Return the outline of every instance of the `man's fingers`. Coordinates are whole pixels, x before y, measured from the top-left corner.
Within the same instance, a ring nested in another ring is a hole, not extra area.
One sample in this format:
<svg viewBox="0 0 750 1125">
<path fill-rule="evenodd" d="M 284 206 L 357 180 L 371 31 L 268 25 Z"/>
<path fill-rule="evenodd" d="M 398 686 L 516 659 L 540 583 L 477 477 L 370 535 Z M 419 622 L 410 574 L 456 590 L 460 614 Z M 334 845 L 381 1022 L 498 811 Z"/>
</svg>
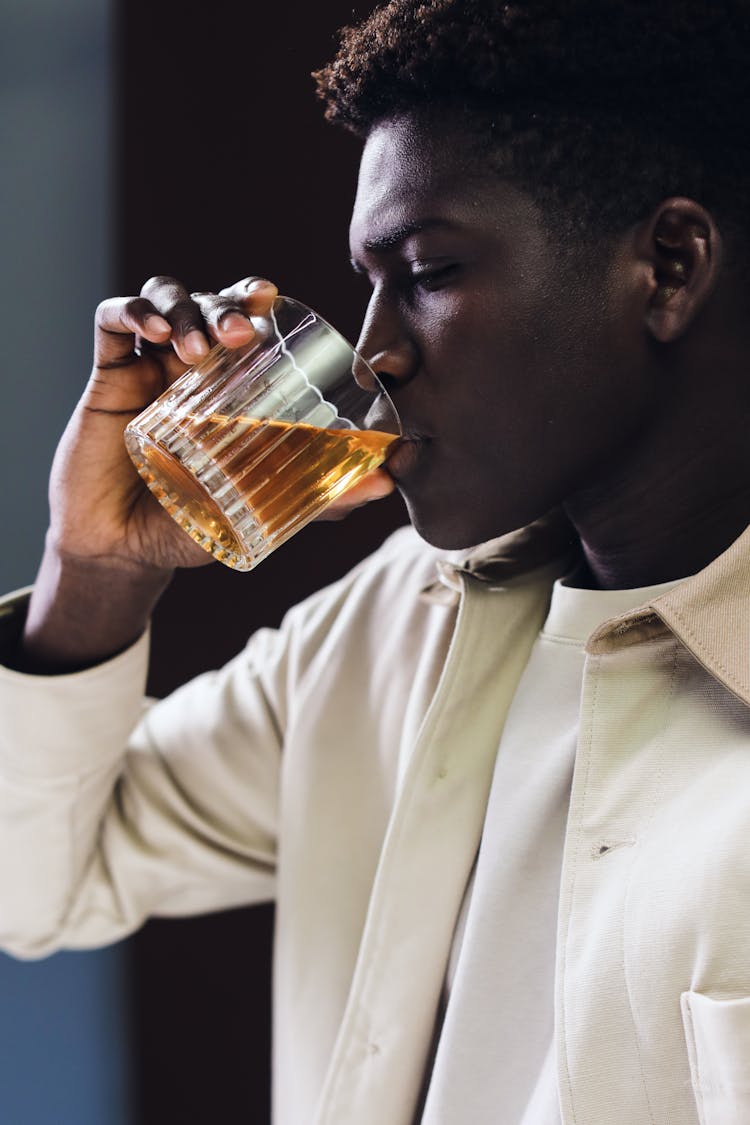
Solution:
<svg viewBox="0 0 750 1125">
<path fill-rule="evenodd" d="M 95 325 L 95 366 L 103 371 L 127 367 L 137 362 L 140 354 L 150 353 L 157 362 L 154 374 L 158 371 L 163 385 L 169 385 L 189 367 L 203 359 L 215 341 L 233 349 L 252 343 L 256 334 L 250 316 L 266 316 L 278 292 L 274 284 L 262 278 L 246 278 L 218 294 L 210 293 L 189 294 L 186 288 L 174 278 L 158 274 L 146 282 L 139 297 L 117 297 L 102 302 L 97 309 Z"/>
<path fill-rule="evenodd" d="M 246 307 L 251 307 L 260 314 L 267 312 L 278 293 L 278 287 L 268 279 L 256 276 L 249 276 L 219 291 L 219 296 L 228 297 Z"/>
<path fill-rule="evenodd" d="M 217 341 L 230 348 L 245 346 L 254 340 L 256 333 L 250 318 L 254 316 L 267 316 L 279 290 L 271 281 L 257 277 L 249 277 L 221 290 L 218 294 L 207 292 L 192 293 L 190 298 L 199 305 L 210 335 Z"/>
<path fill-rule="evenodd" d="M 391 494 L 395 489 L 395 482 L 389 474 L 381 469 L 376 469 L 369 473 L 355 485 L 349 489 L 323 512 L 319 518 L 323 520 L 339 520 L 345 518 L 351 511 L 375 500 L 381 499 Z"/>
<path fill-rule="evenodd" d="M 185 364 L 194 364 L 202 359 L 210 349 L 210 343 L 206 333 L 206 326 L 199 306 L 191 298 L 185 287 L 174 278 L 160 275 L 148 280 L 141 289 L 141 297 L 150 301 L 154 308 L 170 325 L 172 330 L 171 341 L 178 356 Z"/>
<path fill-rule="evenodd" d="M 247 345 L 255 338 L 255 332 L 249 316 L 267 314 L 278 291 L 274 284 L 261 278 L 246 278 L 218 294 L 203 292 L 189 294 L 184 286 L 174 278 L 159 275 L 149 279 L 140 292 L 168 322 L 172 329 L 171 341 L 177 354 L 184 363 L 193 364 L 203 358 L 214 340 L 230 348 Z"/>
<path fill-rule="evenodd" d="M 243 346 L 252 342 L 256 334 L 248 315 L 239 303 L 229 298 L 206 292 L 191 293 L 191 299 L 199 306 L 209 333 L 214 340 L 230 348 Z"/>
<path fill-rule="evenodd" d="M 141 298 L 118 297 L 102 301 L 96 310 L 95 323 L 94 362 L 97 367 L 104 369 L 125 366 L 136 359 L 136 337 L 141 337 L 155 344 L 165 344 L 171 337 L 171 326 L 157 311 L 150 302 Z"/>
<path fill-rule="evenodd" d="M 267 279 L 251 276 L 221 290 L 219 296 L 230 300 L 243 310 L 247 315 L 267 316 L 279 291 L 277 286 Z"/>
<path fill-rule="evenodd" d="M 206 356 L 214 340 L 231 348 L 250 344 L 256 335 L 249 316 L 267 314 L 278 292 L 274 284 L 262 278 L 246 278 L 218 294 L 208 293 L 189 294 L 186 288 L 174 278 L 158 274 L 145 283 L 139 297 L 118 297 L 102 302 L 97 311 L 96 326 L 95 362 L 100 366 L 124 366 L 136 359 L 139 339 L 156 346 L 169 344 L 182 364 L 193 365 Z"/>
</svg>

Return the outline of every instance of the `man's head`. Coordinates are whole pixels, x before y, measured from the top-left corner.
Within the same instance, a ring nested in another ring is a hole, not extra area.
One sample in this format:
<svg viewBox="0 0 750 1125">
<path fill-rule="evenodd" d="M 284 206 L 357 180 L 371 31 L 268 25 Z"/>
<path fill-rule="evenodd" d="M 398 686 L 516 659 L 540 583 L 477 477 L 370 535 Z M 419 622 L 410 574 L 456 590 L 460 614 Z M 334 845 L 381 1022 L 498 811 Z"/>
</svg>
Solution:
<svg viewBox="0 0 750 1125">
<path fill-rule="evenodd" d="M 739 2 L 650 4 L 609 0 L 568 0 L 499 4 L 492 0 L 395 0 L 357 29 L 346 31 L 337 59 L 316 77 L 330 116 L 366 139 L 352 229 L 353 258 L 375 285 L 360 345 L 390 385 L 404 418 L 422 441 L 403 460 L 400 483 L 415 523 L 428 539 L 445 546 L 465 545 L 518 526 L 591 487 L 598 477 L 621 473 L 664 422 L 675 367 L 684 367 L 683 338 L 710 301 L 731 274 L 741 275 L 746 249 L 748 153 L 735 128 L 746 84 L 750 16 Z"/>
<path fill-rule="evenodd" d="M 749 155 L 743 120 L 750 90 L 750 5 L 747 0 L 519 0 L 393 0 L 358 27 L 345 29 L 336 59 L 315 75 L 328 118 L 365 138 L 376 123 L 422 109 L 457 115 L 478 156 L 532 195 L 555 225 L 573 220 L 578 237 L 599 239 L 643 218 L 660 199 L 677 194 L 695 198 L 724 221 L 747 227 Z"/>
</svg>

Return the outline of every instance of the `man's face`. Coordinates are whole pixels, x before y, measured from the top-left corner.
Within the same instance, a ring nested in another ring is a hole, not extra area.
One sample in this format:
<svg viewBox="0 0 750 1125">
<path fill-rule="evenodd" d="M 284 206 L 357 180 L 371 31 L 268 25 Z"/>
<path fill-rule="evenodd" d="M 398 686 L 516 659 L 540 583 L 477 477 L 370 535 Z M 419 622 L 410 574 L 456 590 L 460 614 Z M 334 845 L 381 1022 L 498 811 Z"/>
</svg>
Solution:
<svg viewBox="0 0 750 1125">
<path fill-rule="evenodd" d="M 358 347 L 390 389 L 409 441 L 389 466 L 406 500 L 413 523 L 426 539 L 443 548 L 465 547 L 524 525 L 591 484 L 629 456 L 649 398 L 645 334 L 638 331 L 638 310 L 612 269 L 563 269 L 533 200 L 494 174 L 474 174 L 460 130 L 448 126 L 427 128 L 404 119 L 377 126 L 366 141 L 351 226 L 351 250 L 355 268 L 368 274 L 373 290 Z"/>
</svg>

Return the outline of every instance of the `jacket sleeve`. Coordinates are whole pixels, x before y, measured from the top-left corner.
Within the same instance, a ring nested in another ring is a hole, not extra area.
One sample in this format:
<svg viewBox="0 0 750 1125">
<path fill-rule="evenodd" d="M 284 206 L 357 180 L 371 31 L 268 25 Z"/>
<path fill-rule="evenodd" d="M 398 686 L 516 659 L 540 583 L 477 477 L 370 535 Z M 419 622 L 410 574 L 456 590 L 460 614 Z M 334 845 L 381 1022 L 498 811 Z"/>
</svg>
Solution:
<svg viewBox="0 0 750 1125">
<path fill-rule="evenodd" d="M 283 631 L 260 630 L 240 655 L 218 672 L 206 673 L 157 704 L 144 700 L 148 642 L 146 636 L 119 656 L 89 671 L 62 676 L 28 676 L 0 666 L 0 946 L 17 957 L 39 957 L 61 948 L 85 948 L 113 941 L 135 930 L 149 914 L 172 915 L 204 912 L 265 900 L 274 895 L 280 753 L 285 719 L 286 647 Z M 0 604 L 0 632 L 24 611 L 23 597 L 9 598 Z"/>
</svg>

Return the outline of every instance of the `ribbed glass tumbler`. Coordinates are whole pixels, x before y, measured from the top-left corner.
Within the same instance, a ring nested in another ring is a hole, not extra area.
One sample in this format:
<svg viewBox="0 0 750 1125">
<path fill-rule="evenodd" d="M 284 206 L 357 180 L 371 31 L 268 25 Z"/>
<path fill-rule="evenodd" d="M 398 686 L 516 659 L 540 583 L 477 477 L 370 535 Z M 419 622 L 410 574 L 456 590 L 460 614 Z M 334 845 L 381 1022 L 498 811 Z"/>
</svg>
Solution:
<svg viewBox="0 0 750 1125">
<path fill-rule="evenodd" d="M 250 570 L 384 460 L 400 431 L 395 408 L 373 371 L 340 334 L 309 308 L 287 297 L 277 297 L 268 317 L 252 318 L 257 337 L 250 346 L 232 351 L 219 344 L 126 427 L 125 443 L 136 468 L 156 498 L 193 540 L 224 564 L 239 570 Z"/>
</svg>

